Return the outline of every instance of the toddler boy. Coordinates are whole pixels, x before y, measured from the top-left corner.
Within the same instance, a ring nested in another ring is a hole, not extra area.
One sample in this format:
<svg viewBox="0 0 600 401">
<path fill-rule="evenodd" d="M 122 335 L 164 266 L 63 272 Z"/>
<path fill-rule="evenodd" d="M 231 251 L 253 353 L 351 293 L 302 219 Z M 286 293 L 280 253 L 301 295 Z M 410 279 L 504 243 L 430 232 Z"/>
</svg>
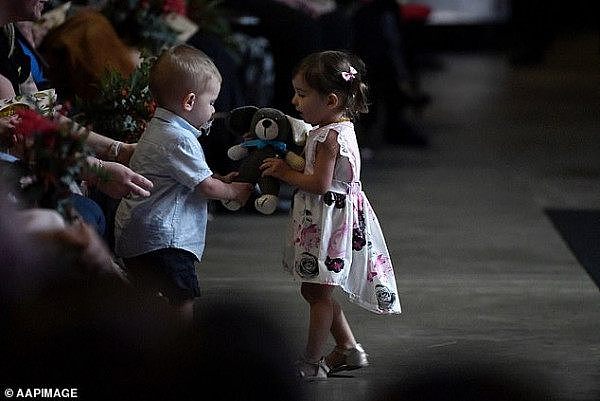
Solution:
<svg viewBox="0 0 600 401">
<path fill-rule="evenodd" d="M 130 162 L 130 168 L 151 180 L 154 185 L 150 197 L 130 196 L 123 198 L 116 212 L 115 225 L 115 252 L 122 258 L 133 285 L 145 294 L 153 296 L 159 293 L 166 297 L 185 322 L 191 322 L 193 315 L 193 301 L 200 293 L 194 264 L 201 259 L 205 243 L 208 199 L 234 200 L 244 203 L 251 194 L 251 185 L 242 183 L 230 183 L 233 173 L 220 179 L 214 178 L 198 139 L 209 126 L 215 110 L 214 103 L 219 93 L 222 79 L 216 65 L 202 52 L 184 44 L 163 51 L 150 71 L 150 89 L 159 106 L 140 139 Z"/>
</svg>

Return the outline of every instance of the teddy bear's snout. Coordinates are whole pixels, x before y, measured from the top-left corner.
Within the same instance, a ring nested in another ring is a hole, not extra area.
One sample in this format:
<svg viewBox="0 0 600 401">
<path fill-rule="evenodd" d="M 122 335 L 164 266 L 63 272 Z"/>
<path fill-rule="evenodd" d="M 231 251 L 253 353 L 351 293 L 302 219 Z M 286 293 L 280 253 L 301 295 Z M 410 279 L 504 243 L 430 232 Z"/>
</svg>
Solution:
<svg viewBox="0 0 600 401">
<path fill-rule="evenodd" d="M 255 132 L 256 136 L 262 139 L 267 140 L 271 140 L 275 139 L 279 135 L 279 131 L 277 123 L 275 120 L 268 118 L 263 118 L 256 123 L 256 127 Z"/>
</svg>

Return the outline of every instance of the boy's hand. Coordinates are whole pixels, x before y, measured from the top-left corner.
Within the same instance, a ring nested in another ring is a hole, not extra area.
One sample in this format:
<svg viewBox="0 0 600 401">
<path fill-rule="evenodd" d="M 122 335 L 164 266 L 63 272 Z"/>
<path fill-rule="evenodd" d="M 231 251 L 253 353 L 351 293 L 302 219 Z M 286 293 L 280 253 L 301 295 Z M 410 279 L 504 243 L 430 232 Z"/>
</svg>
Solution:
<svg viewBox="0 0 600 401">
<path fill-rule="evenodd" d="M 235 195 L 233 199 L 238 202 L 242 205 L 246 203 L 252 193 L 253 185 L 248 183 L 234 182 L 230 184 L 234 189 Z"/>
<path fill-rule="evenodd" d="M 222 176 L 218 174 L 214 174 L 213 177 L 220 180 L 221 181 L 227 183 L 232 183 L 235 177 L 236 177 L 240 174 L 237 172 L 231 172 L 223 176 Z"/>
</svg>

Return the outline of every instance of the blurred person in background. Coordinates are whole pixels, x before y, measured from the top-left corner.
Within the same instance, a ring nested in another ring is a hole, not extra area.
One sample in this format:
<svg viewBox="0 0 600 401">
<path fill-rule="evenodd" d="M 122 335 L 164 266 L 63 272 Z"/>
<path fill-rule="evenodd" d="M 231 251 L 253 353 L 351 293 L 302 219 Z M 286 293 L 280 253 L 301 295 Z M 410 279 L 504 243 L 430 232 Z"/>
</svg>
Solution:
<svg viewBox="0 0 600 401">
<path fill-rule="evenodd" d="M 0 52 L 0 99 L 10 99 L 19 94 L 31 94 L 39 91 L 31 73 L 31 63 L 29 58 L 17 43 L 14 23 L 22 21 L 34 21 L 40 18 L 47 0 L 32 0 L 18 1 L 0 0 Z M 88 162 L 109 174 L 110 180 L 98 180 L 92 169 L 87 170 L 91 176 L 85 177 L 89 182 L 97 182 L 99 189 L 114 198 L 120 198 L 132 192 L 142 196 L 149 196 L 152 183 L 144 177 L 135 173 L 126 166 L 135 147 L 135 144 L 123 144 L 91 131 L 86 141 L 104 161 L 96 157 L 90 157 Z M 0 127 L 4 133 L 11 128 L 11 120 L 4 119 Z"/>
<path fill-rule="evenodd" d="M 389 144 L 416 147 L 427 147 L 429 142 L 428 138 L 406 119 L 405 113 L 408 107 L 422 107 L 428 102 L 427 97 L 415 91 L 413 83 L 415 78 L 407 59 L 407 52 L 400 6 L 396 0 L 371 0 L 363 2 L 354 12 L 352 26 L 353 31 L 352 50 L 365 61 L 369 75 L 371 110 L 370 116 L 361 120 L 359 127 L 363 134 L 361 145 L 370 146 L 368 138 L 373 136 L 373 131 L 378 124 L 382 124 L 382 139 Z"/>
</svg>

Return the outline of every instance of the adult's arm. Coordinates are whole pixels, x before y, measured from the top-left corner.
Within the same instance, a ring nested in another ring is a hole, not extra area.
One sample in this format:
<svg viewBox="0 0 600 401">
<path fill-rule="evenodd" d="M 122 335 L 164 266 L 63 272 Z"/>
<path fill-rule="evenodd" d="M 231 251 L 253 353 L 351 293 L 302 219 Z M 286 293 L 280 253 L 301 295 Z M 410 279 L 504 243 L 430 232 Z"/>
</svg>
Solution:
<svg viewBox="0 0 600 401">
<path fill-rule="evenodd" d="M 9 79 L 7 79 L 4 75 L 0 74 L 0 99 L 9 99 L 15 97 L 15 93 L 12 84 Z"/>
<path fill-rule="evenodd" d="M 83 171 L 82 176 L 87 182 L 112 198 L 119 199 L 131 193 L 140 196 L 149 196 L 153 185 L 151 181 L 122 164 L 117 162 L 103 161 L 97 158 L 90 156 L 87 160 L 89 167 Z"/>
<path fill-rule="evenodd" d="M 142 196 L 149 196 L 152 185 L 151 181 L 140 175 L 134 172 L 126 166 L 135 148 L 135 144 L 125 144 L 94 132 L 89 132 L 86 142 L 92 149 L 99 158 L 95 157 L 88 157 L 88 164 L 91 166 L 100 166 L 100 169 L 86 169 L 82 177 L 94 185 L 101 191 L 114 198 L 118 199 L 130 193 L 130 192 Z M 7 78 L 0 74 L 0 98 L 11 98 L 15 96 L 15 93 L 11 83 Z M 102 177 L 97 176 L 96 171 L 103 171 Z M 10 126 L 10 124 L 3 124 L 0 129 Z M 100 158 L 106 160 L 101 162 Z M 64 120 L 68 117 L 62 117 Z M 82 133 L 86 131 L 81 129 Z"/>
<path fill-rule="evenodd" d="M 87 136 L 86 143 L 93 151 L 96 156 L 100 159 L 110 161 L 116 161 L 127 166 L 135 148 L 136 144 L 127 144 L 113 139 L 97 133 L 75 123 L 71 120 L 69 118 L 57 113 L 57 116 L 61 122 L 67 122 L 74 123 L 74 131 Z"/>
<path fill-rule="evenodd" d="M 111 161 L 117 161 L 127 166 L 135 148 L 135 144 L 126 144 L 104 136 L 93 131 L 90 131 L 86 142 L 101 159 Z"/>
</svg>

